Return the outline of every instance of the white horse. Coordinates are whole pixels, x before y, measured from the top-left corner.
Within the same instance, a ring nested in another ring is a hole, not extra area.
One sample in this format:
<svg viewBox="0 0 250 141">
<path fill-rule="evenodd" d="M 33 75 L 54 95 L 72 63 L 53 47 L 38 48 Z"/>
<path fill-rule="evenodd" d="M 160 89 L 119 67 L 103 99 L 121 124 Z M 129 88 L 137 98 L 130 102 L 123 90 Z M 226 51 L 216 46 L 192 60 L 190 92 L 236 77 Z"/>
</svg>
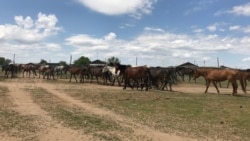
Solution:
<svg viewBox="0 0 250 141">
<path fill-rule="evenodd" d="M 108 72 L 112 73 L 111 74 L 112 79 L 111 82 L 112 80 L 111 85 L 114 85 L 115 83 L 116 78 L 117 80 L 117 81 L 120 87 L 121 85 L 120 79 L 119 81 L 120 75 L 119 77 L 120 72 L 115 73 L 115 67 L 111 66 L 109 66 L 105 65 L 102 70 L 102 73 Z"/>
</svg>

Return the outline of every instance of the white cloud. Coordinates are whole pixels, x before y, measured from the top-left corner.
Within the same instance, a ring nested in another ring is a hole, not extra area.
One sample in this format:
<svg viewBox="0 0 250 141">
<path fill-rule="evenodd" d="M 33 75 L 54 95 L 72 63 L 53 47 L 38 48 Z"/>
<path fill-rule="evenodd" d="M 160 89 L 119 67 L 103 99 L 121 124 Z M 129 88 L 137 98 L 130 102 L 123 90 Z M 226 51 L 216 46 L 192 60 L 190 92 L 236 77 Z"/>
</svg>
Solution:
<svg viewBox="0 0 250 141">
<path fill-rule="evenodd" d="M 207 27 L 208 30 L 212 32 L 215 31 L 216 31 L 217 28 L 216 25 L 211 25 Z"/>
<path fill-rule="evenodd" d="M 4 25 L 0 25 L 0 32 L 1 30 L 0 39 L 6 40 L 6 42 L 15 41 L 22 43 L 32 43 L 37 42 L 50 36 L 56 34 L 59 30 L 60 32 L 61 28 L 56 26 L 57 22 L 57 17 L 56 19 L 55 15 L 47 15 L 40 13 L 38 15 L 38 19 L 34 22 L 29 16 L 25 18 L 24 18 L 21 16 L 16 16 L 14 17 L 16 24 L 17 25 L 12 25 L 8 24 Z"/>
<path fill-rule="evenodd" d="M 238 25 L 234 25 L 236 26 L 231 26 L 230 25 L 229 30 L 234 31 L 239 31 L 245 33 L 250 33 L 250 26 L 246 26 L 246 27 Z"/>
<path fill-rule="evenodd" d="M 235 26 L 231 26 L 230 25 L 229 30 L 238 30 L 242 27 L 239 25 L 233 25 Z"/>
<path fill-rule="evenodd" d="M 109 41 L 110 40 L 114 40 L 116 38 L 116 34 L 112 32 L 110 33 L 106 36 L 105 35 L 104 39 Z"/>
<path fill-rule="evenodd" d="M 250 57 L 246 57 L 248 58 L 243 58 L 242 61 L 245 62 L 250 62 Z"/>
<path fill-rule="evenodd" d="M 153 4 L 158 0 L 125 0 L 127 1 L 121 0 L 78 0 L 80 3 L 93 10 L 94 11 L 108 15 L 119 15 L 128 14 L 136 18 L 140 18 L 142 15 L 146 14 L 150 14 L 152 9 L 153 9 Z"/>
<path fill-rule="evenodd" d="M 182 63 L 188 60 L 191 61 L 195 60 L 203 65 L 203 61 L 206 60 L 206 64 L 209 64 L 212 54 L 222 52 L 232 54 L 246 54 L 250 53 L 250 37 L 240 38 L 235 38 L 227 36 L 223 37 L 215 34 L 206 35 L 201 33 L 192 35 L 184 34 L 178 34 L 167 32 L 157 32 L 148 30 L 149 28 L 144 29 L 148 32 L 144 32 L 140 35 L 132 40 L 128 41 L 117 39 L 119 38 L 114 38 L 115 33 L 110 33 L 102 37 L 97 38 L 86 35 L 78 35 L 68 38 L 65 42 L 70 46 L 75 46 L 74 55 L 81 55 L 89 57 L 93 60 L 96 59 L 96 54 L 98 53 L 99 59 L 103 59 L 115 56 L 121 59 L 122 63 L 135 65 L 134 61 L 137 56 L 140 61 L 142 65 L 147 64 L 150 66 L 154 66 L 161 65 L 163 60 L 165 65 L 174 65 Z M 107 40 L 104 38 L 112 36 L 112 40 Z M 216 59 L 214 63 L 216 66 Z"/>
<path fill-rule="evenodd" d="M 55 15 L 51 14 L 47 15 L 42 13 L 37 14 L 37 19 L 33 19 L 29 16 L 25 17 L 21 16 L 15 16 L 14 19 L 16 24 L 8 24 L 0 25 L 0 44 L 1 50 L 0 55 L 4 57 L 11 58 L 13 54 L 17 54 L 16 55 L 17 60 L 18 58 L 26 62 L 37 61 L 42 58 L 47 58 L 44 56 L 51 53 L 54 56 L 57 52 L 62 51 L 60 45 L 55 43 L 46 43 L 46 39 L 58 33 L 61 29 L 61 28 L 56 25 L 58 21 Z M 26 59 L 22 59 L 26 57 L 28 58 Z M 15 61 L 18 62 L 18 60 Z"/>
<path fill-rule="evenodd" d="M 163 29 L 159 28 L 157 28 L 145 27 L 144 30 L 152 32 L 165 32 Z"/>
<path fill-rule="evenodd" d="M 232 10 L 228 11 L 228 13 L 232 13 L 237 15 L 250 16 L 250 3 L 247 3 L 247 4 L 236 6 L 233 7 Z"/>
</svg>

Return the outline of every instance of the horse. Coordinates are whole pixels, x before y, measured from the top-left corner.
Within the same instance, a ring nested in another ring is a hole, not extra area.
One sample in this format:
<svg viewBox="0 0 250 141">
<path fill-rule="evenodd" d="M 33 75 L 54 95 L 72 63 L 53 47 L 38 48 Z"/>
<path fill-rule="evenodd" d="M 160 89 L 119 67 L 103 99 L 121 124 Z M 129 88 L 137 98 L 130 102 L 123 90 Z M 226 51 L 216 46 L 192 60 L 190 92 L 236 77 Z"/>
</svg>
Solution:
<svg viewBox="0 0 250 141">
<path fill-rule="evenodd" d="M 38 75 L 36 73 L 36 68 L 35 64 L 31 63 L 27 63 L 29 64 L 26 64 L 22 66 L 23 70 L 23 78 L 26 71 L 26 77 L 28 72 L 29 79 L 30 77 L 31 72 L 33 74 L 33 78 Z"/>
<path fill-rule="evenodd" d="M 53 81 L 55 79 L 54 76 L 54 68 L 50 66 L 50 67 L 44 69 L 44 75 L 43 79 L 45 79 L 46 76 L 49 81 L 50 77 L 52 77 Z"/>
<path fill-rule="evenodd" d="M 131 86 L 130 82 L 131 78 L 137 86 L 137 89 L 140 85 L 142 91 L 144 86 L 145 86 L 145 90 L 148 91 L 149 86 L 148 85 L 149 82 L 152 77 L 148 68 L 144 66 L 133 67 L 117 64 L 116 67 L 116 75 L 119 69 L 121 74 L 122 72 L 124 80 L 124 85 L 123 89 L 126 89 L 127 85 L 128 85 L 133 89 L 134 86 Z"/>
<path fill-rule="evenodd" d="M 38 67 L 38 71 L 39 77 L 40 79 L 40 75 L 43 75 L 44 77 L 44 74 L 47 68 L 49 68 L 49 66 L 50 65 L 42 64 Z"/>
<path fill-rule="evenodd" d="M 227 80 L 231 82 L 233 89 L 232 96 L 236 94 L 237 94 L 237 79 L 241 78 L 240 79 L 240 82 L 243 92 L 246 93 L 246 91 L 243 84 L 243 80 L 241 76 L 240 75 L 239 71 L 230 69 L 196 69 L 193 75 L 194 80 L 195 79 L 199 77 L 199 76 L 203 76 L 208 83 L 207 82 L 205 93 L 207 93 L 210 83 L 212 82 L 217 91 L 218 95 L 220 92 L 216 84 L 216 82 L 219 82 Z"/>
<path fill-rule="evenodd" d="M 237 70 L 239 71 L 241 76 L 243 80 L 243 83 L 246 90 L 247 83 L 247 80 L 250 80 L 250 72 L 247 70 Z M 228 88 L 230 83 L 231 82 L 228 82 L 227 87 Z"/>
<path fill-rule="evenodd" d="M 102 70 L 103 70 L 103 66 L 89 66 L 88 69 L 88 71 L 90 75 L 90 83 L 92 83 L 93 77 L 95 77 L 97 81 L 97 83 L 99 83 L 99 79 L 97 78 L 102 77 L 104 76 Z"/>
<path fill-rule="evenodd" d="M 111 66 L 105 65 L 102 70 L 102 74 L 103 72 L 104 74 L 108 72 L 110 73 L 112 78 L 112 82 L 111 85 L 113 86 L 115 84 L 115 80 L 117 80 L 119 86 L 121 86 L 121 83 L 119 79 L 119 73 L 120 73 L 119 71 L 117 75 L 117 73 L 115 73 L 115 69 L 116 70 L 114 66 Z"/>
<path fill-rule="evenodd" d="M 186 80 L 184 78 L 186 74 L 188 76 L 188 79 L 189 83 L 193 75 L 194 71 L 194 69 L 186 67 L 178 67 L 176 68 L 178 71 L 178 73 L 181 77 L 183 82 L 184 81 Z"/>
<path fill-rule="evenodd" d="M 84 78 L 89 78 L 89 71 L 87 66 L 83 66 L 82 68 L 81 66 L 80 73 L 80 82 L 84 83 Z"/>
<path fill-rule="evenodd" d="M 10 74 L 10 78 L 12 78 L 17 74 L 18 70 L 19 70 L 17 65 L 13 64 L 8 64 L 10 65 L 3 65 L 2 68 L 2 72 L 4 72 L 4 77 L 8 78 L 9 76 L 9 71 L 11 75 Z"/>
<path fill-rule="evenodd" d="M 72 66 L 73 67 L 67 67 L 65 70 L 65 72 L 69 72 L 70 73 L 70 77 L 69 82 L 71 82 L 72 76 L 75 78 L 76 82 L 78 82 L 76 76 L 77 75 L 79 75 L 81 71 L 81 68 L 80 67 L 76 67 Z"/>
<path fill-rule="evenodd" d="M 169 85 L 170 91 L 174 91 L 172 89 L 172 83 L 173 85 L 174 81 L 177 81 L 176 73 L 176 69 L 173 67 L 150 67 L 149 70 L 151 74 L 151 75 L 155 80 L 157 83 L 156 87 L 157 85 L 158 87 L 160 82 L 160 86 L 159 88 L 160 90 L 164 90 L 164 88 L 168 89 L 167 85 Z"/>
<path fill-rule="evenodd" d="M 60 78 L 62 78 L 63 72 L 65 73 L 64 69 L 65 71 L 65 66 L 63 65 L 58 65 L 60 66 L 55 66 L 54 69 L 54 73 L 55 71 L 57 78 L 58 78 L 60 74 Z M 67 75 L 66 76 L 67 78 Z"/>
</svg>

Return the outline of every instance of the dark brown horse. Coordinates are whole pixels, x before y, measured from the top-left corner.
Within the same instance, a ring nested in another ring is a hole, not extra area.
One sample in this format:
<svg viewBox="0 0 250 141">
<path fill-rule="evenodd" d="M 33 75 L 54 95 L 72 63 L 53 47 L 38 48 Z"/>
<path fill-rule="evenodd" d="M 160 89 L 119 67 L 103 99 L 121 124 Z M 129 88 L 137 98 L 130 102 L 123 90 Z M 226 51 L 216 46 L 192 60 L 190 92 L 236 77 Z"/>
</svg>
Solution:
<svg viewBox="0 0 250 141">
<path fill-rule="evenodd" d="M 26 77 L 28 73 L 28 75 L 29 79 L 32 72 L 33 76 L 33 77 L 37 76 L 36 72 L 36 68 L 37 68 L 35 64 L 31 63 L 27 63 L 29 64 L 26 64 L 22 66 L 23 72 L 23 78 L 25 73 L 26 73 Z"/>
<path fill-rule="evenodd" d="M 17 75 L 17 73 L 19 69 L 17 65 L 15 64 L 10 64 L 8 65 L 3 65 L 2 68 L 2 72 L 4 72 L 4 77 L 8 78 L 9 76 L 9 72 L 10 74 L 10 78 L 12 78 Z"/>
<path fill-rule="evenodd" d="M 45 77 L 49 80 L 52 76 L 53 81 L 55 79 L 54 76 L 54 68 L 50 66 L 50 67 L 44 69 L 44 74 L 43 78 L 45 78 Z"/>
<path fill-rule="evenodd" d="M 70 77 L 69 82 L 71 82 L 72 76 L 75 78 L 76 82 L 78 82 L 76 76 L 80 74 L 81 72 L 81 67 L 67 67 L 65 70 L 65 72 L 69 72 L 70 73 Z"/>
<path fill-rule="evenodd" d="M 90 75 L 90 82 L 91 84 L 94 77 L 95 77 L 98 84 L 99 82 L 99 78 L 104 78 L 103 84 L 105 81 L 105 79 L 103 74 L 104 74 L 102 70 L 103 70 L 103 66 L 89 66 L 88 69 L 88 71 Z"/>
<path fill-rule="evenodd" d="M 186 74 L 188 76 L 188 79 L 189 83 L 194 73 L 194 69 L 186 67 L 177 67 L 178 74 L 181 76 L 183 82 L 184 81 L 186 80 L 184 79 Z"/>
<path fill-rule="evenodd" d="M 199 76 L 203 76 L 208 83 L 207 84 L 206 88 L 205 93 L 207 93 L 210 83 L 212 82 L 217 91 L 218 95 L 219 93 L 219 92 L 218 88 L 216 84 L 216 82 L 219 82 L 227 80 L 231 82 L 233 89 L 232 95 L 237 94 L 237 79 L 239 79 L 241 77 L 239 71 L 234 70 L 230 69 L 196 69 L 193 76 L 194 78 L 195 79 L 199 77 Z M 246 91 L 243 84 L 243 79 L 240 79 L 240 82 L 243 92 L 246 93 Z"/>
<path fill-rule="evenodd" d="M 123 89 L 126 89 L 127 86 L 129 86 L 133 89 L 134 85 L 133 87 L 130 83 L 130 80 L 133 80 L 135 86 L 136 84 L 137 88 L 140 86 L 142 91 L 144 86 L 146 91 L 148 90 L 148 86 L 151 76 L 150 72 L 148 68 L 144 66 L 132 67 L 126 67 L 123 65 L 116 64 L 116 73 L 119 70 L 121 74 L 122 73 L 124 80 L 124 85 Z"/>
<path fill-rule="evenodd" d="M 168 89 L 167 85 L 169 85 L 169 90 L 172 91 L 172 84 L 177 81 L 176 70 L 174 67 L 150 67 L 149 69 L 152 77 L 154 78 L 150 80 L 155 80 L 156 83 L 157 81 L 157 86 L 159 86 L 160 90 L 164 90 L 164 88 Z"/>
</svg>

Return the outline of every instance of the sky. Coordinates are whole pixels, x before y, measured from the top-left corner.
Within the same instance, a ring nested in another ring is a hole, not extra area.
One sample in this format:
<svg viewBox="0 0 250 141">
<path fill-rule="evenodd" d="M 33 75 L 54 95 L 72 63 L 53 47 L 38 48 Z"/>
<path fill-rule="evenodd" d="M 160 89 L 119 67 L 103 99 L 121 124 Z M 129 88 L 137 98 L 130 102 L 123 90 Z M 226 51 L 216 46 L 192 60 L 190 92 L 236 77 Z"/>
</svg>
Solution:
<svg viewBox="0 0 250 141">
<path fill-rule="evenodd" d="M 190 62 L 200 66 L 215 66 L 222 65 L 235 68 L 250 68 L 250 4 L 249 0 L 1 0 L 0 11 L 0 57 L 4 57 L 18 63 L 38 63 L 43 59 L 54 64 L 63 61 L 70 63 L 70 56 L 72 56 L 72 62 L 78 59 L 82 56 L 87 57 L 92 61 L 98 59 L 104 61 L 112 57 L 117 57 L 121 62 L 121 64 L 156 66 L 175 66 L 183 63 Z"/>
</svg>

